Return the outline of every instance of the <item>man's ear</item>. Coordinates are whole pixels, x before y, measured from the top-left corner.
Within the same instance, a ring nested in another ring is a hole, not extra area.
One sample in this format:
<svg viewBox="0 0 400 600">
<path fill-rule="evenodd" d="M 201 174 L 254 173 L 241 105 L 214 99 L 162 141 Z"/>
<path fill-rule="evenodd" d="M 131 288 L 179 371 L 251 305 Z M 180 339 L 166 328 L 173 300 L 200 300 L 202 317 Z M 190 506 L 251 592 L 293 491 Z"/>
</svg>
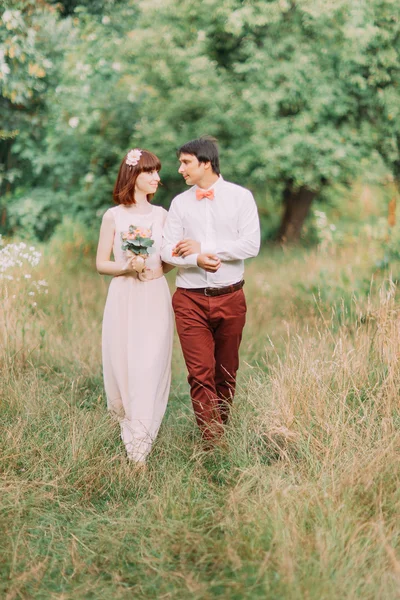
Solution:
<svg viewBox="0 0 400 600">
<path fill-rule="evenodd" d="M 209 161 L 204 163 L 204 168 L 208 170 L 209 169 L 211 168 L 211 162 Z"/>
</svg>

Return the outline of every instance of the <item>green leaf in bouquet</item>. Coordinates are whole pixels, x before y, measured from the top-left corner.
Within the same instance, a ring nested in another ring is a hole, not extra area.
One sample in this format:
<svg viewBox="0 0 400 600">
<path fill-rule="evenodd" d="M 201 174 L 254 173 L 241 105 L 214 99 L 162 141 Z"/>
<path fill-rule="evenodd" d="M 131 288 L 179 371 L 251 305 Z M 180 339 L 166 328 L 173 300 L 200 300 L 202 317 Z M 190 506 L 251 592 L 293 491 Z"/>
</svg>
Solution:
<svg viewBox="0 0 400 600">
<path fill-rule="evenodd" d="M 140 244 L 135 241 L 137 240 L 126 240 L 121 246 L 122 250 L 125 251 L 129 250 L 137 254 L 140 248 Z"/>
</svg>

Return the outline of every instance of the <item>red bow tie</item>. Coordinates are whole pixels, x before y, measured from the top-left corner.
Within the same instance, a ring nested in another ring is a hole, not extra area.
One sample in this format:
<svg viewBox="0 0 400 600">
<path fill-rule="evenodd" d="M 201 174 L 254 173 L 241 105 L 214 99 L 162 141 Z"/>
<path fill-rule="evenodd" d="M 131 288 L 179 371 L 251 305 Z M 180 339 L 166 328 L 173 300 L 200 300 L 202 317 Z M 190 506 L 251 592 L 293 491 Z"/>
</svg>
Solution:
<svg viewBox="0 0 400 600">
<path fill-rule="evenodd" d="M 196 197 L 199 201 L 200 200 L 204 198 L 208 198 L 211 200 L 215 199 L 214 198 L 214 189 L 204 190 L 197 188 L 196 191 Z"/>
</svg>

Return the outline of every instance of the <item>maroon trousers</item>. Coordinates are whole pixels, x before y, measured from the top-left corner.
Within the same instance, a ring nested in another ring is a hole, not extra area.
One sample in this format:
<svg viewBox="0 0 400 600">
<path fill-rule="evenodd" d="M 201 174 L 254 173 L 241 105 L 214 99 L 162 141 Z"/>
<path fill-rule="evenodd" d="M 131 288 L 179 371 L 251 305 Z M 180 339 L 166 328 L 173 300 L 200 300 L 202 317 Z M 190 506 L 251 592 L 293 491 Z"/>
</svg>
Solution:
<svg viewBox="0 0 400 600">
<path fill-rule="evenodd" d="M 178 288 L 174 294 L 172 302 L 175 313 L 177 329 L 188 372 L 188 381 L 190 385 L 192 402 L 197 422 L 205 439 L 212 439 L 221 435 L 223 428 L 228 419 L 230 407 L 235 393 L 236 375 L 239 364 L 239 348 L 246 316 L 246 303 L 244 294 L 242 289 L 232 293 L 209 298 L 201 293 Z"/>
</svg>

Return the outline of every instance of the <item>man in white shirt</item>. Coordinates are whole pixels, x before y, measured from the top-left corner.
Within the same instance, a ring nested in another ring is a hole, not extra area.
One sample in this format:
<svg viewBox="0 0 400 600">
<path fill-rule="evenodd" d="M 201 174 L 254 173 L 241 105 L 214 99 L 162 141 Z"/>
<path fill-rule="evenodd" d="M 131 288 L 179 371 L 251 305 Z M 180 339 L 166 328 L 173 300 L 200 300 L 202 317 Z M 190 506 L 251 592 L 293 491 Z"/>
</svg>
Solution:
<svg viewBox="0 0 400 600">
<path fill-rule="evenodd" d="M 197 421 L 205 440 L 213 441 L 222 434 L 224 425 L 228 419 L 230 406 L 235 392 L 236 375 L 239 364 L 239 350 L 246 313 L 246 303 L 243 291 L 244 259 L 257 256 L 260 245 L 260 230 L 257 209 L 252 193 L 247 189 L 224 180 L 220 174 L 218 150 L 215 139 L 205 136 L 184 144 L 177 152 L 180 163 L 179 172 L 191 188 L 173 199 L 164 228 L 161 256 L 165 262 L 178 267 L 176 282 L 177 288 L 173 300 L 177 328 L 187 368 L 193 406 Z"/>
</svg>

